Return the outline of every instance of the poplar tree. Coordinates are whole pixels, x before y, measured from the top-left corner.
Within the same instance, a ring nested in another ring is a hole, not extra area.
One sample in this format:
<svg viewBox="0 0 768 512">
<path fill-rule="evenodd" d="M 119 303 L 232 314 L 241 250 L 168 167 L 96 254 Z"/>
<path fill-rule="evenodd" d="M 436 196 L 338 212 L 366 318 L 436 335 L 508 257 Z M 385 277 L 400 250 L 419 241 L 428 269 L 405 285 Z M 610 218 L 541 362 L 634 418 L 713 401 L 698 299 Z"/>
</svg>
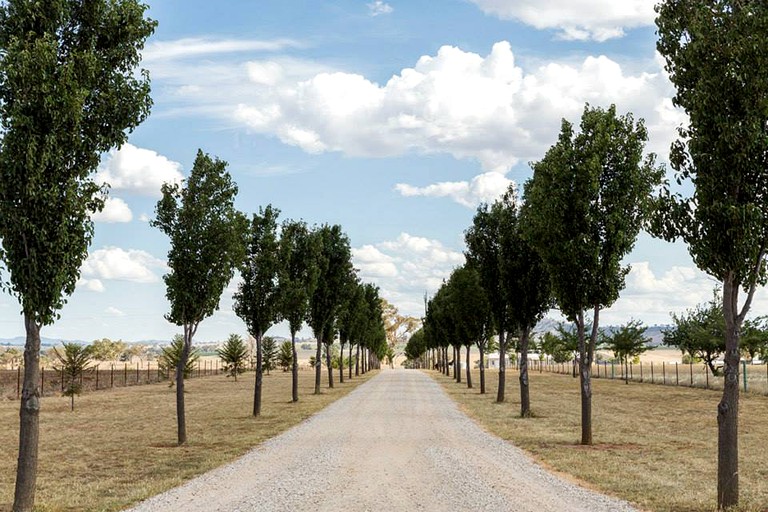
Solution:
<svg viewBox="0 0 768 512">
<path fill-rule="evenodd" d="M 103 209 L 105 191 L 93 182 L 92 175 L 99 163 L 101 154 L 127 141 L 127 134 L 148 116 L 151 104 L 148 73 L 136 70 L 144 42 L 154 32 L 155 22 L 143 17 L 147 6 L 134 0 L 97 0 L 86 2 L 70 0 L 8 0 L 0 4 L 0 208 L 0 259 L 7 272 L 5 287 L 19 300 L 26 333 L 24 375 L 20 404 L 19 453 L 13 511 L 27 511 L 33 508 L 37 473 L 40 399 L 39 378 L 40 329 L 55 322 L 68 296 L 73 293 L 93 235 L 92 214 Z"/>
<path fill-rule="evenodd" d="M 169 272 L 163 278 L 167 288 L 166 296 L 170 304 L 170 312 L 164 316 L 168 321 L 183 327 L 183 348 L 176 367 L 177 438 L 179 446 L 187 442 L 185 414 L 184 372 L 194 336 L 201 322 L 218 309 L 221 295 L 244 257 L 247 220 L 233 205 L 238 189 L 226 169 L 227 163 L 198 151 L 189 178 L 182 184 L 163 184 L 162 195 L 156 206 L 156 217 L 151 223 L 170 238 L 171 247 L 168 253 Z"/>
</svg>

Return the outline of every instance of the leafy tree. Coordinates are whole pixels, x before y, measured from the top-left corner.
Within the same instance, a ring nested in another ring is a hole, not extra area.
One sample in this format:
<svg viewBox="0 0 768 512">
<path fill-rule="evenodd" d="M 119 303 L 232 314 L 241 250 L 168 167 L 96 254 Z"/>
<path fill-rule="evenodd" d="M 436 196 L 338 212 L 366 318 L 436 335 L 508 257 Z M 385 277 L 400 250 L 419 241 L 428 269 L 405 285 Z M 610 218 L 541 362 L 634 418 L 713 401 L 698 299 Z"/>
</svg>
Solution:
<svg viewBox="0 0 768 512">
<path fill-rule="evenodd" d="M 270 371 L 275 369 L 278 356 L 278 350 L 276 340 L 269 336 L 265 336 L 262 340 L 263 362 L 262 367 L 269 374 Z"/>
<path fill-rule="evenodd" d="M 558 142 L 548 150 L 543 159 L 533 165 L 534 177 L 525 184 L 525 203 L 522 214 L 525 237 L 540 255 L 551 278 L 553 295 L 562 313 L 576 323 L 579 340 L 579 358 L 582 430 L 581 444 L 592 445 L 591 382 L 591 366 L 597 341 L 600 309 L 611 305 L 618 297 L 629 269 L 621 264 L 623 258 L 632 248 L 650 208 L 651 191 L 662 179 L 662 171 L 654 166 L 653 155 L 642 160 L 647 133 L 642 121 L 635 123 L 631 115 L 617 117 L 615 105 L 606 110 L 587 106 L 582 116 L 580 134 L 575 134 L 570 122 L 563 120 Z M 587 340 L 585 334 L 585 313 L 588 309 L 593 313 L 592 332 Z"/>
<path fill-rule="evenodd" d="M 339 374 L 340 382 L 344 383 L 344 365 L 343 354 L 345 345 L 349 344 L 351 351 L 352 340 L 362 312 L 364 292 L 361 284 L 354 270 L 348 277 L 348 279 L 342 291 L 343 301 L 337 319 L 341 356 L 339 362 Z"/>
<path fill-rule="evenodd" d="M 217 354 L 223 363 L 223 370 L 230 376 L 234 377 L 235 383 L 237 380 L 237 375 L 245 373 L 248 355 L 248 350 L 241 336 L 234 334 L 230 334 L 222 347 L 217 350 Z"/>
<path fill-rule="evenodd" d="M 166 347 L 162 347 L 160 356 L 158 358 L 158 369 L 164 374 L 168 374 L 172 371 L 176 371 L 181 360 L 185 342 L 183 335 L 176 334 L 172 339 L 170 345 Z M 183 378 L 187 378 L 191 376 L 199 360 L 200 354 L 197 348 L 191 347 L 188 353 L 183 369 Z M 169 385 L 171 388 L 176 380 L 170 379 Z"/>
<path fill-rule="evenodd" d="M 304 222 L 287 220 L 283 223 L 279 248 L 279 255 L 282 262 L 278 279 L 282 299 L 281 306 L 281 316 L 288 321 L 291 336 L 292 358 L 292 398 L 294 402 L 298 401 L 298 358 L 296 348 L 296 334 L 309 315 L 309 302 L 316 288 L 319 270 L 316 255 L 318 247 L 317 238 L 311 234 Z"/>
<path fill-rule="evenodd" d="M 387 341 L 390 347 L 394 349 L 397 345 L 405 342 L 413 332 L 415 332 L 420 326 L 420 320 L 415 317 L 400 314 L 397 307 L 387 301 L 386 299 L 382 298 L 382 309 Z"/>
<path fill-rule="evenodd" d="M 339 225 L 324 225 L 313 232 L 318 248 L 316 254 L 317 279 L 315 288 L 310 299 L 309 318 L 308 322 L 317 340 L 316 361 L 320 361 L 322 345 L 326 342 L 325 337 L 332 331 L 335 320 L 342 302 L 342 297 L 338 292 L 343 286 L 351 271 L 351 251 L 348 239 Z M 320 394 L 321 364 L 315 364 L 315 394 Z M 332 368 L 328 367 L 329 385 L 333 385 Z"/>
<path fill-rule="evenodd" d="M 718 375 L 719 371 L 714 362 L 719 359 L 725 350 L 725 322 L 722 309 L 722 302 L 717 290 L 712 300 L 707 303 L 697 305 L 694 309 L 680 315 L 672 314 L 673 326 L 663 331 L 663 343 L 668 346 L 673 346 L 688 354 L 691 359 L 703 361 L 714 375 Z"/>
<path fill-rule="evenodd" d="M 291 341 L 285 341 L 280 345 L 278 354 L 277 355 L 277 363 L 285 373 L 291 368 L 294 358 L 295 347 Z"/>
<path fill-rule="evenodd" d="M 246 220 L 234 207 L 237 187 L 226 170 L 226 162 L 209 156 L 198 150 L 190 175 L 183 185 L 165 183 L 162 188 L 163 196 L 156 206 L 156 219 L 150 222 L 170 238 L 171 246 L 168 255 L 169 273 L 164 276 L 171 311 L 165 316 L 168 321 L 183 327 L 183 345 L 176 369 L 176 393 L 178 445 L 186 443 L 186 432 L 183 371 L 189 356 L 193 338 L 201 322 L 218 309 L 220 297 L 244 256 Z"/>
<path fill-rule="evenodd" d="M 148 347 L 142 344 L 136 343 L 126 344 L 124 349 L 119 356 L 121 361 L 131 361 L 135 357 L 142 359 L 147 355 Z"/>
<path fill-rule="evenodd" d="M 71 410 L 74 411 L 74 396 L 82 393 L 82 377 L 85 372 L 92 369 L 90 364 L 91 358 L 91 348 L 74 343 L 63 342 L 62 351 L 60 351 L 55 347 L 53 348 L 57 361 L 54 368 L 61 373 L 65 383 L 63 395 L 71 398 Z"/>
<path fill-rule="evenodd" d="M 567 339 L 550 332 L 546 332 L 541 336 L 540 347 L 541 353 L 550 356 L 555 363 L 566 363 L 574 360 L 574 353 L 577 349 L 578 344 L 578 340 L 576 336 L 569 333 Z M 571 345 L 567 342 L 571 339 L 575 342 Z"/>
<path fill-rule="evenodd" d="M 7 287 L 20 301 L 26 332 L 24 378 L 20 404 L 19 453 L 13 511 L 25 511 L 33 509 L 36 483 L 40 401 L 39 378 L 40 329 L 55 322 L 68 296 L 73 292 L 94 231 L 91 214 L 103 208 L 105 190 L 94 183 L 91 174 L 98 166 L 101 154 L 125 142 L 128 134 L 148 116 L 151 104 L 148 74 L 136 71 L 145 40 L 152 34 L 156 23 L 143 17 L 146 6 L 134 0 L 76 2 L 60 0 L 41 3 L 30 0 L 8 0 L 0 4 L 0 216 L 0 259 L 8 273 Z"/>
<path fill-rule="evenodd" d="M 750 360 L 754 360 L 755 358 L 760 356 L 768 351 L 768 329 L 765 324 L 766 316 L 754 319 L 745 319 L 740 336 L 740 343 L 742 351 L 746 353 Z"/>
<path fill-rule="evenodd" d="M 412 334 L 407 343 L 405 349 L 405 355 L 407 359 L 412 362 L 415 362 L 421 358 L 425 353 L 427 349 L 425 333 L 424 328 L 421 328 Z"/>
<path fill-rule="evenodd" d="M 107 338 L 103 338 L 100 340 L 95 340 L 90 344 L 91 357 L 96 360 L 101 361 L 116 361 L 126 349 L 126 344 L 120 340 L 116 341 L 113 341 Z"/>
<path fill-rule="evenodd" d="M 724 389 L 718 408 L 718 509 L 738 505 L 738 428 L 740 329 L 749 310 L 757 285 L 764 282 L 766 244 L 768 240 L 768 154 L 767 105 L 768 99 L 768 57 L 762 42 L 768 32 L 768 3 L 748 0 L 667 0 L 657 5 L 658 51 L 665 59 L 670 79 L 677 89 L 673 102 L 687 113 L 689 124 L 679 129 L 680 138 L 671 148 L 670 161 L 679 184 L 686 180 L 695 186 L 691 198 L 672 193 L 666 187 L 661 196 L 661 212 L 655 233 L 669 240 L 683 238 L 698 267 L 722 283 L 725 326 Z M 739 306 L 740 288 L 746 293 Z"/>
<path fill-rule="evenodd" d="M 19 365 L 23 357 L 23 353 L 18 348 L 12 347 L 6 347 L 0 354 L 0 362 L 5 366 L 10 365 L 13 369 L 13 366 Z"/>
<path fill-rule="evenodd" d="M 249 332 L 255 339 L 256 351 L 255 380 L 253 410 L 253 416 L 260 416 L 263 375 L 263 364 L 262 341 L 267 330 L 280 319 L 281 296 L 278 279 L 281 265 L 278 252 L 279 242 L 277 231 L 277 218 L 280 211 L 267 204 L 267 208 L 259 208 L 259 214 L 253 215 L 247 236 L 246 255 L 240 266 L 240 272 L 242 279 L 234 296 L 234 311 L 245 322 Z"/>
<path fill-rule="evenodd" d="M 645 336 L 646 329 L 641 321 L 632 320 L 626 324 L 623 325 L 609 333 L 601 332 L 601 345 L 611 350 L 614 355 L 625 368 L 624 374 L 626 383 L 628 384 L 629 376 L 629 363 L 630 359 L 640 355 L 649 348 L 647 344 L 652 340 Z"/>
</svg>

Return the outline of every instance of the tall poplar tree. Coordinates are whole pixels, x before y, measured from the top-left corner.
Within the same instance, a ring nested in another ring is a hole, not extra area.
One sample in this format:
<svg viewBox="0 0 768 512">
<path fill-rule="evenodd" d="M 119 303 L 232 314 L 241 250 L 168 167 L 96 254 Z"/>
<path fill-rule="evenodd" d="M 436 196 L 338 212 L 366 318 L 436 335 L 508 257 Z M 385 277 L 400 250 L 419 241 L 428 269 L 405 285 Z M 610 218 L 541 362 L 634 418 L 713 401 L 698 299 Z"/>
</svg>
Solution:
<svg viewBox="0 0 768 512">
<path fill-rule="evenodd" d="M 221 294 L 233 276 L 235 269 L 243 260 L 246 243 L 247 220 L 233 205 L 238 189 L 226 170 L 227 162 L 208 156 L 199 149 L 189 177 L 183 184 L 164 184 L 162 188 L 163 197 L 156 204 L 156 217 L 150 224 L 158 228 L 170 238 L 171 247 L 168 253 L 169 272 L 163 278 L 167 288 L 166 294 L 171 310 L 165 316 L 168 321 L 183 327 L 183 348 L 176 367 L 176 396 L 178 445 L 187 442 L 185 415 L 184 388 L 184 370 L 192 345 L 192 341 L 200 323 L 218 309 Z"/>
<path fill-rule="evenodd" d="M 276 322 L 280 320 L 281 294 L 279 283 L 282 262 L 279 256 L 279 241 L 277 233 L 277 219 L 280 211 L 268 204 L 252 217 L 246 237 L 245 257 L 239 267 L 242 280 L 234 297 L 234 311 L 246 324 L 250 335 L 254 337 L 256 344 L 256 358 L 253 416 L 259 416 L 261 412 L 261 405 L 263 374 L 263 359 L 262 340 L 268 329 Z"/>
<path fill-rule="evenodd" d="M 88 2 L 60 0 L 7 0 L 0 4 L 0 208 L 0 259 L 8 274 L 4 285 L 20 302 L 26 332 L 24 375 L 20 404 L 19 453 L 13 511 L 27 511 L 33 509 L 37 473 L 40 399 L 39 376 L 40 329 L 55 322 L 68 296 L 73 292 L 93 234 L 92 214 L 103 209 L 104 192 L 90 177 L 99 164 L 101 154 L 125 142 L 128 134 L 148 116 L 151 104 L 148 73 L 136 71 L 144 43 L 154 30 L 155 22 L 144 17 L 146 6 L 134 0 L 96 0 Z"/>
<path fill-rule="evenodd" d="M 689 124 L 679 129 L 681 139 L 672 144 L 670 162 L 677 174 L 677 182 L 692 182 L 695 192 L 689 198 L 663 190 L 657 234 L 669 240 L 683 238 L 697 266 L 721 282 L 724 319 L 726 324 L 723 395 L 717 409 L 718 427 L 718 508 L 728 508 L 738 503 L 738 434 L 740 331 L 758 285 L 764 283 L 766 246 L 768 239 L 768 55 L 765 48 L 768 37 L 768 3 L 756 0 L 667 0 L 657 6 L 658 50 L 666 61 L 666 69 L 677 90 L 673 103 L 687 112 Z"/>
<path fill-rule="evenodd" d="M 576 134 L 570 122 L 563 120 L 558 142 L 549 149 L 542 160 L 533 164 L 534 176 L 525 185 L 525 202 L 522 213 L 524 235 L 540 255 L 550 276 L 553 295 L 561 312 L 570 320 L 576 323 L 579 340 L 579 364 L 581 399 L 581 444 L 592 445 L 591 370 L 598 334 L 600 310 L 611 305 L 618 297 L 630 268 L 621 264 L 622 258 L 632 249 L 650 208 L 652 189 L 660 183 L 662 171 L 654 166 L 654 156 L 643 157 L 647 133 L 642 121 L 635 123 L 631 115 L 617 117 L 615 105 L 606 110 L 587 106 L 582 116 L 580 133 Z M 592 314 L 592 327 L 588 340 L 585 333 L 585 314 Z"/>
</svg>

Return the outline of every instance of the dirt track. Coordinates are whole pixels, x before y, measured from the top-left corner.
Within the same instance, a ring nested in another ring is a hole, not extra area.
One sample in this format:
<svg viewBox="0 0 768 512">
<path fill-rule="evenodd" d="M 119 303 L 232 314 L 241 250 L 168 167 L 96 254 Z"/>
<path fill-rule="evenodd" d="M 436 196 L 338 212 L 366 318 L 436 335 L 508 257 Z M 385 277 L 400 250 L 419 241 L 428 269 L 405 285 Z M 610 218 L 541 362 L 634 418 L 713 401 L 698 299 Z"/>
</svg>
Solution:
<svg viewBox="0 0 768 512">
<path fill-rule="evenodd" d="M 265 443 L 234 463 L 205 474 L 180 487 L 150 499 L 132 510 L 136 512 L 173 511 L 407 511 L 484 510 L 507 511 L 596 511 L 617 512 L 635 510 L 627 504 L 578 487 L 542 470 L 517 448 L 483 431 L 460 411 L 433 380 L 419 371 L 389 370 L 382 373 L 304 423 Z"/>
</svg>

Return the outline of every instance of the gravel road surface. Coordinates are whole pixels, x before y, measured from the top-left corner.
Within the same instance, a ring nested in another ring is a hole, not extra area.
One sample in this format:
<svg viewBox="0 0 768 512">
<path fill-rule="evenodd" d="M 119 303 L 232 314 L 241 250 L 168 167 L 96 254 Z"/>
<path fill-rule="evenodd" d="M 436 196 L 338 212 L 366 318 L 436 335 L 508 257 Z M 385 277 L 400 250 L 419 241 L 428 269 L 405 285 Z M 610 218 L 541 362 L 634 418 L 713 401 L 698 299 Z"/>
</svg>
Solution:
<svg viewBox="0 0 768 512">
<path fill-rule="evenodd" d="M 300 425 L 264 443 L 233 463 L 209 472 L 179 487 L 145 501 L 131 511 L 138 512 L 172 511 L 195 512 L 228 511 L 444 511 L 449 510 L 496 511 L 619 512 L 635 510 L 629 504 L 579 487 L 543 470 L 521 451 L 510 444 L 485 432 L 458 409 L 435 381 L 419 371 L 386 370 Z"/>
</svg>

